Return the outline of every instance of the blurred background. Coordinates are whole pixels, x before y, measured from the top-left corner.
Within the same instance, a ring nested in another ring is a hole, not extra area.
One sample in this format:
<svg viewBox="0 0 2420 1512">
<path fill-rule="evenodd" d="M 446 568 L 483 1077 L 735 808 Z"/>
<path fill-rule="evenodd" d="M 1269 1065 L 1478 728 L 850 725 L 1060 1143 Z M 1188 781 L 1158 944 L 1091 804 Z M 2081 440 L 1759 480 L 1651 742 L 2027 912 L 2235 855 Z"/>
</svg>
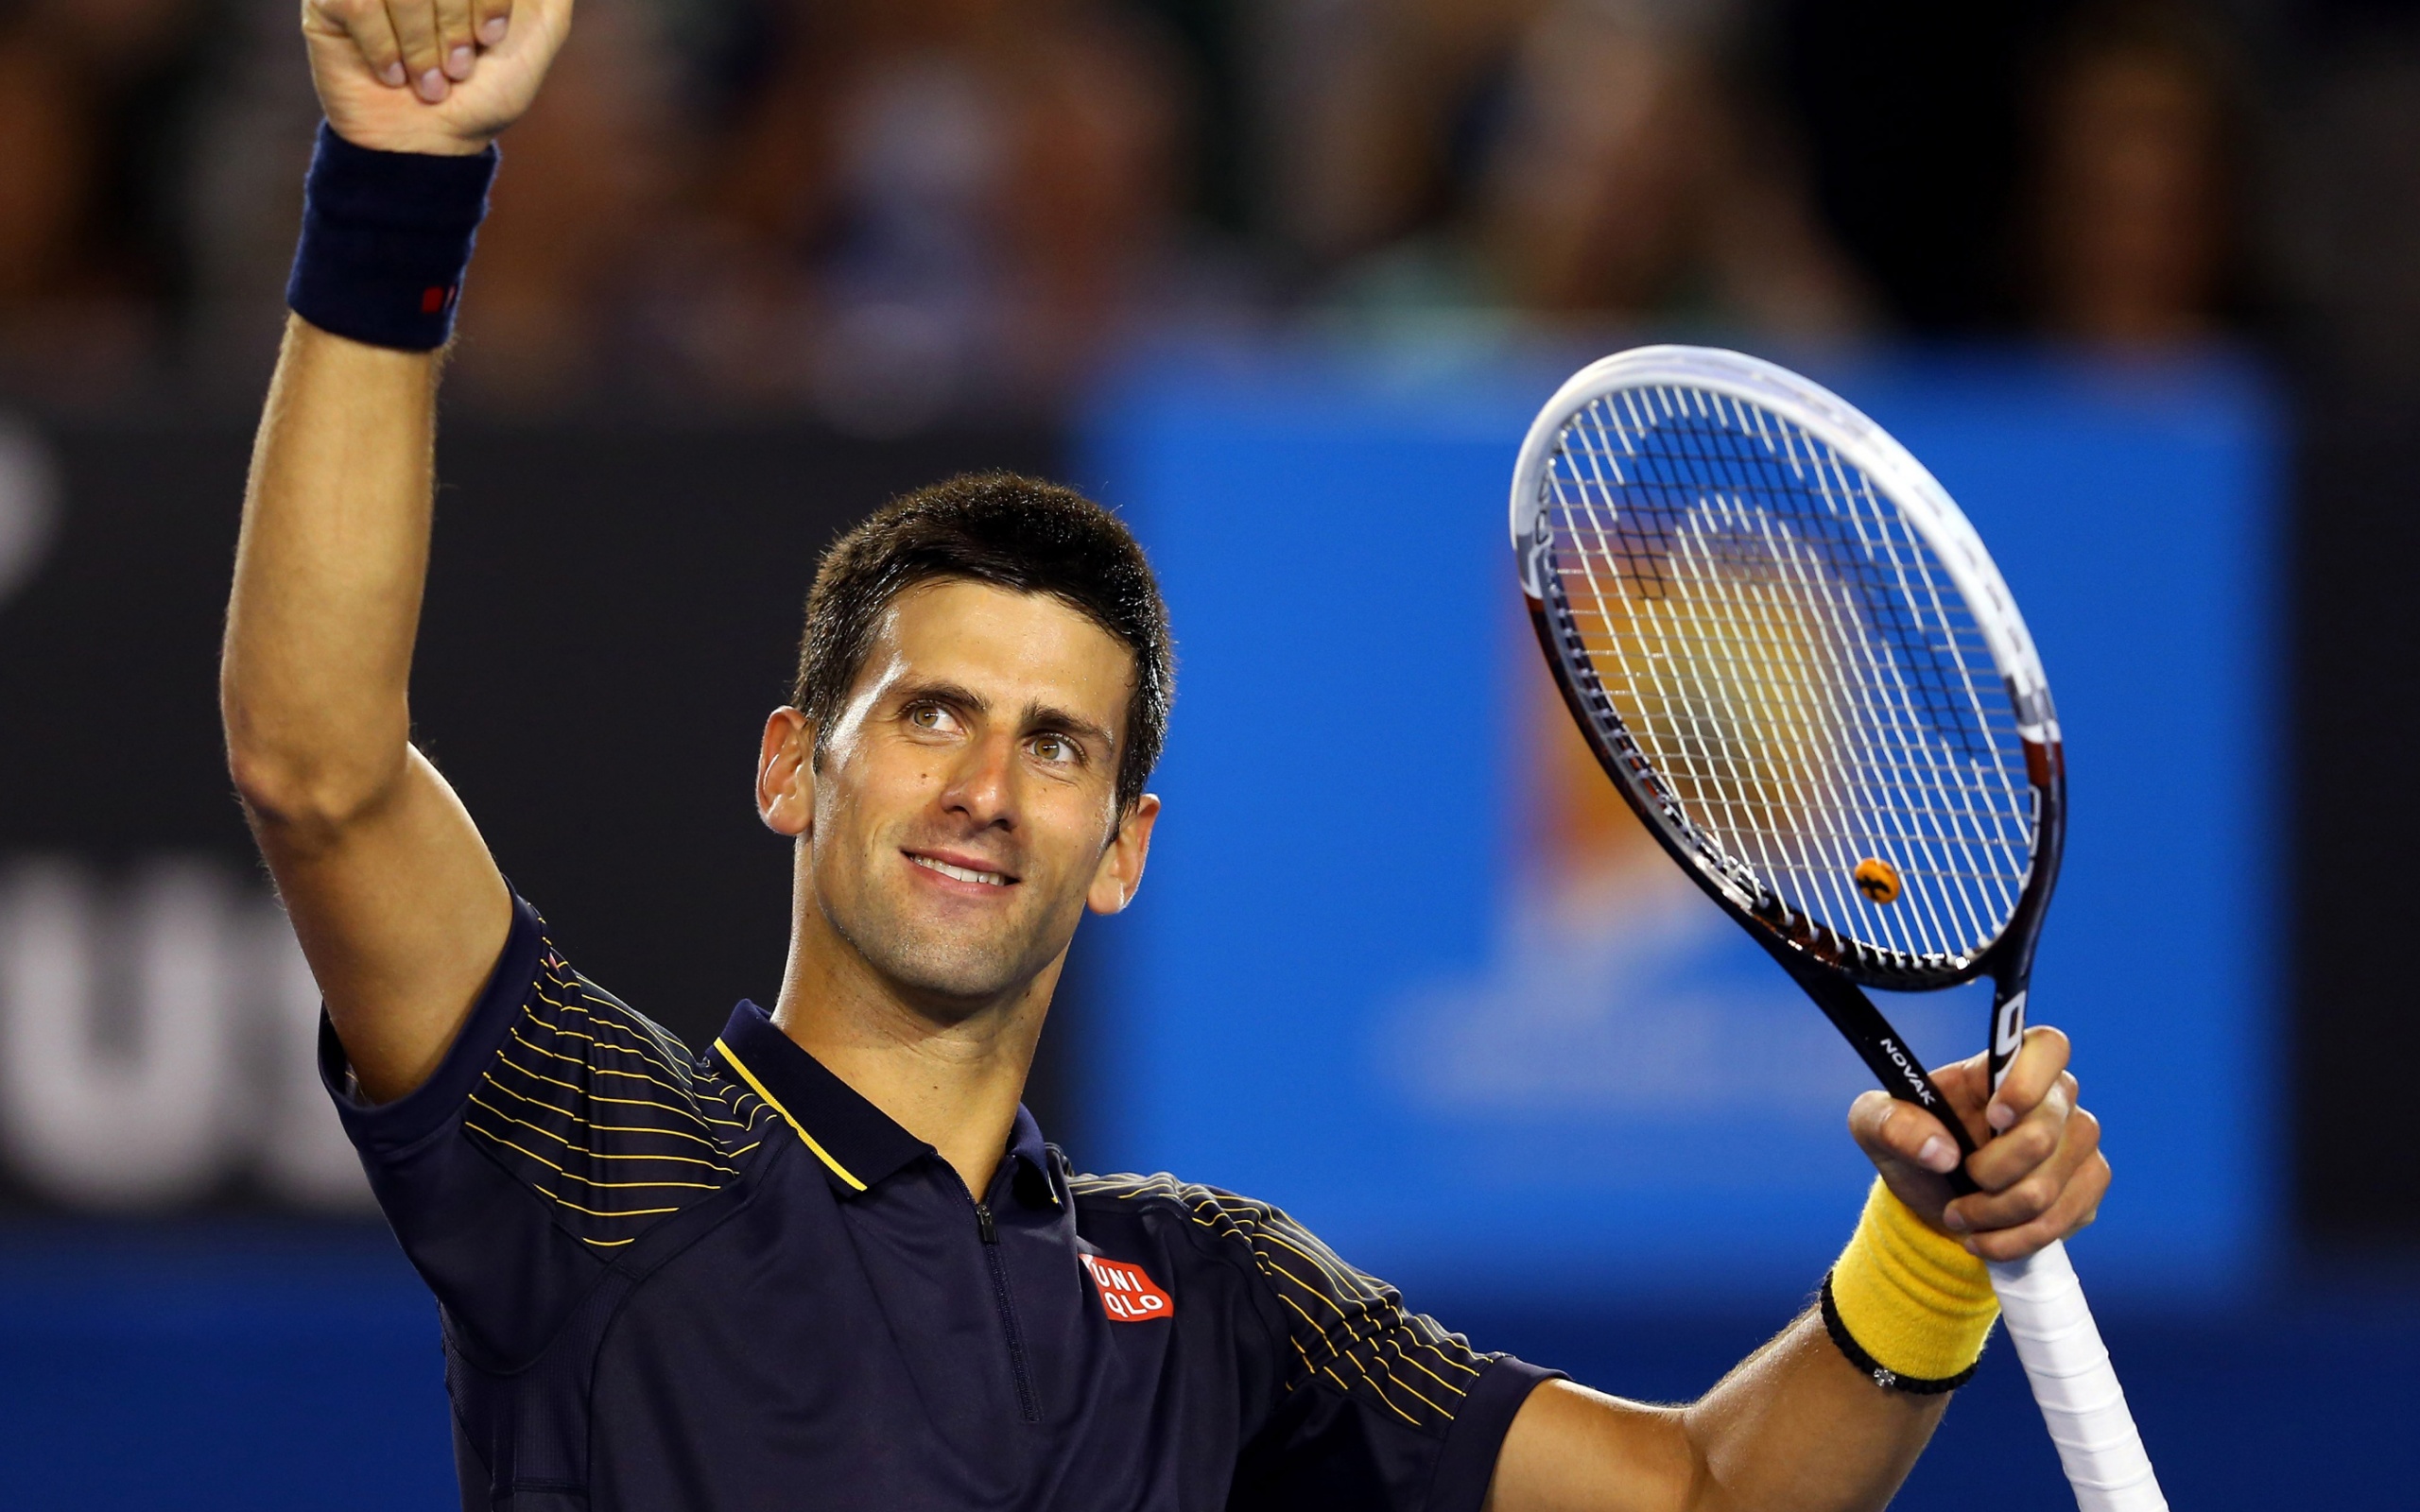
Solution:
<svg viewBox="0 0 2420 1512">
<path fill-rule="evenodd" d="M 786 684 L 803 593 L 822 542 L 889 495 L 973 466 L 1046 472 L 1125 510 L 1167 579 L 1183 662 L 1152 884 L 1132 913 L 1081 934 L 1031 1101 L 1080 1169 L 1172 1169 L 1275 1201 L 1473 1338 L 1642 1398 L 1688 1398 L 1792 1314 L 1846 1232 L 1862 1182 L 1840 1118 L 1862 1074 L 1818 1017 L 1651 852 L 1567 735 L 1523 625 L 1501 540 L 1505 478 L 1529 416 L 1581 361 L 1651 338 L 1727 344 L 1802 367 L 1865 406 L 1930 463 L 1993 543 L 2045 651 L 2074 763 L 2072 857 L 2045 945 L 2035 1018 L 2069 1026 L 2119 1177 L 2102 1223 L 2074 1246 L 2173 1502 L 2201 1508 L 2373 1502 L 2420 1478 L 2408 1354 L 2420 1344 L 2420 1144 L 2400 1114 L 2412 1061 L 2397 856 L 2417 853 L 2420 615 L 2420 4 L 2263 0 L 590 0 L 534 113 L 511 132 L 449 381 L 438 548 L 414 698 L 421 736 L 580 967 L 693 1040 L 779 982 L 789 859 L 748 807 L 754 730 Z M 251 427 L 274 352 L 315 111 L 288 0 L 0 0 L 0 1482 L 9 1507 L 453 1505 L 435 1313 L 374 1214 L 309 1062 L 315 997 L 245 838 L 217 751 L 214 660 Z M 2048 1508 L 2066 1497 L 2009 1349 L 1996 1345 L 1899 1505 Z M 1888 1005 L 1934 1059 L 1979 1047 L 1983 1008 L 1959 996 Z"/>
</svg>

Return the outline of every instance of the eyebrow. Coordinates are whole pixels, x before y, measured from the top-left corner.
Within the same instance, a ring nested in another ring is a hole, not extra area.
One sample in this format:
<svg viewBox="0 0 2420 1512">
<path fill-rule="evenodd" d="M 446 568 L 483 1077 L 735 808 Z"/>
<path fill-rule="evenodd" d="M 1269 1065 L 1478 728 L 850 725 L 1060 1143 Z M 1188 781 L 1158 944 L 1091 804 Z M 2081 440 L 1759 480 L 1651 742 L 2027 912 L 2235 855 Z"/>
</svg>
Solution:
<svg viewBox="0 0 2420 1512">
<path fill-rule="evenodd" d="M 1055 730 L 1098 745 L 1105 755 L 1115 755 L 1115 742 L 1110 731 L 1098 725 L 1064 710 L 1046 705 L 1029 704 L 1024 712 L 1023 727 L 1029 730 L 1040 729 Z"/>
<path fill-rule="evenodd" d="M 1111 732 L 1098 723 L 1057 706 L 1029 702 L 1022 713 L 1021 726 L 1025 730 L 1055 730 L 1097 744 L 1106 755 L 1115 755 L 1116 743 Z M 946 680 L 922 680 L 894 687 L 892 695 L 901 704 L 928 701 L 949 704 L 987 716 L 993 712 L 990 701 L 965 685 Z"/>
</svg>

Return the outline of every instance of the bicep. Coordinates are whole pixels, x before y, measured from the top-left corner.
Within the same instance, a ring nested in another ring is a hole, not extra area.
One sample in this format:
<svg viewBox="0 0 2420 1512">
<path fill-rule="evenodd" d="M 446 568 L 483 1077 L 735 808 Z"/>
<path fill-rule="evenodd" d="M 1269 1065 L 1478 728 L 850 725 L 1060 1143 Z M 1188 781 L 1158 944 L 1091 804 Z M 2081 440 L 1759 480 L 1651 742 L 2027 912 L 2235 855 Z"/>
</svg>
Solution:
<svg viewBox="0 0 2420 1512">
<path fill-rule="evenodd" d="M 1646 1406 L 1559 1380 L 1545 1382 L 1529 1395 L 1504 1438 L 1485 1506 L 1489 1512 L 1677 1512 L 1692 1503 L 1701 1471 L 1679 1409 Z"/>
<path fill-rule="evenodd" d="M 510 896 L 473 820 L 451 787 L 418 749 L 409 749 L 402 767 L 377 799 L 337 824 L 305 828 L 253 812 L 252 824 L 349 1061 L 367 1097 L 389 1102 L 416 1089 L 434 1072 L 464 1022 L 504 945 L 511 921 Z"/>
</svg>

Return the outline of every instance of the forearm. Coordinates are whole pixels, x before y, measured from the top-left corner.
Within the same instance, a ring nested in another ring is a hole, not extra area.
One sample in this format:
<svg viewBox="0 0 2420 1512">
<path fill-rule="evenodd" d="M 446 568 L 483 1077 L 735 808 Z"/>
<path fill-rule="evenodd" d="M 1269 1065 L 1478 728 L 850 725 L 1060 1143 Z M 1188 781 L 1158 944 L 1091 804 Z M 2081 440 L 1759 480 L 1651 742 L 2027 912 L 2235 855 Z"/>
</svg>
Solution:
<svg viewBox="0 0 2420 1512">
<path fill-rule="evenodd" d="M 245 505 L 222 663 L 222 706 L 232 767 L 246 799 L 263 822 L 306 826 L 340 820 L 389 789 L 404 766 L 409 726 L 407 684 L 429 548 L 436 355 L 365 346 L 291 318 L 257 441 Z"/>
<path fill-rule="evenodd" d="M 1762 1512 L 1830 1512 L 1882 1507 L 1891 1500 L 1940 1421 L 1949 1395 L 1915 1395 L 1883 1387 L 1851 1365 L 1828 1337 L 1820 1316 L 1809 1311 L 1682 1414 L 1682 1426 L 1700 1473 L 1686 1506 L 1696 1512 L 1754 1507 Z"/>
<path fill-rule="evenodd" d="M 1490 1512 L 1839 1512 L 1885 1506 L 1940 1420 L 1946 1396 L 1913 1396 L 1879 1386 L 1846 1362 L 1810 1312 L 1740 1365 L 1703 1399 L 1684 1409 L 1640 1404 L 1558 1381 L 1533 1391 L 1506 1437 L 1490 1494 Z"/>
<path fill-rule="evenodd" d="M 1857 1228 L 1824 1284 L 1823 1307 L 1800 1317 L 1694 1404 L 1683 1409 L 1648 1408 L 1560 1383 L 1535 1393 L 1516 1418 L 1498 1462 L 1496 1512 L 1726 1512 L 1734 1507 L 1814 1512 L 1884 1506 L 1938 1424 L 1951 1390 L 1971 1373 L 1998 1309 L 1982 1264 L 1877 1181 Z"/>
</svg>

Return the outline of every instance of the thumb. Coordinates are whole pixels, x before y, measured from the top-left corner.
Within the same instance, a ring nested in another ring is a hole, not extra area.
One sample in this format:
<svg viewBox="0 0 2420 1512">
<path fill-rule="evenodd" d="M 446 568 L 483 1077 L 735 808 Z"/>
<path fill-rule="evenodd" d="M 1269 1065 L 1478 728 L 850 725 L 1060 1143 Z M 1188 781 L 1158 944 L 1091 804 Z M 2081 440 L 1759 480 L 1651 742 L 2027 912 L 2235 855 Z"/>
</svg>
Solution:
<svg viewBox="0 0 2420 1512">
<path fill-rule="evenodd" d="M 1877 1090 L 1861 1093 L 1850 1107 L 1849 1132 L 1896 1195 L 1928 1223 L 1938 1224 L 1945 1205 L 1954 1195 L 1947 1177 L 1964 1157 L 1947 1126 L 1930 1111 Z"/>
</svg>

